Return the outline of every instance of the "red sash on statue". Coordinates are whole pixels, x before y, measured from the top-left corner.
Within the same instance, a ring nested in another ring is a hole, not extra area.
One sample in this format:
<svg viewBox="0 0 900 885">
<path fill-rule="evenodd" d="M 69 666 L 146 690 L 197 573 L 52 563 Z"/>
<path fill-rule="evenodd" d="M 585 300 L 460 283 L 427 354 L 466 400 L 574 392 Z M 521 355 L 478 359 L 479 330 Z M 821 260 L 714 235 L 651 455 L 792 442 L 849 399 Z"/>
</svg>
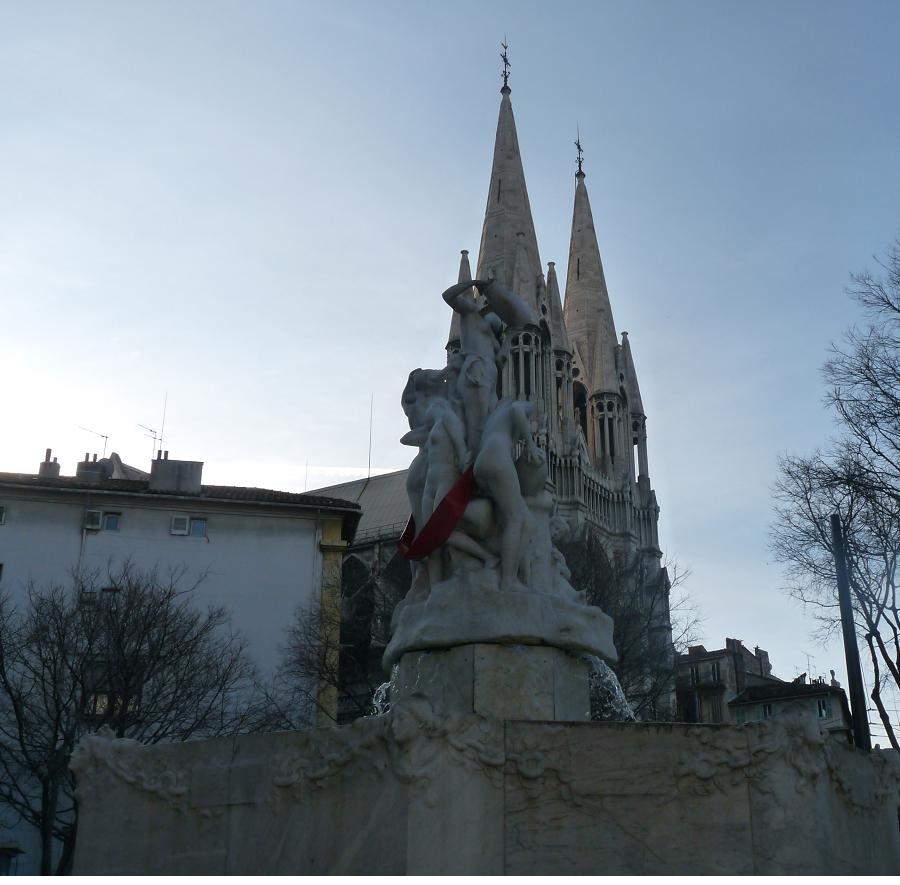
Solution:
<svg viewBox="0 0 900 885">
<path fill-rule="evenodd" d="M 473 480 L 473 467 L 469 466 L 461 475 L 435 509 L 420 533 L 416 536 L 416 527 L 412 515 L 398 543 L 398 549 L 402 556 L 409 560 L 419 560 L 425 558 L 446 542 L 461 518 L 470 499 Z"/>
</svg>

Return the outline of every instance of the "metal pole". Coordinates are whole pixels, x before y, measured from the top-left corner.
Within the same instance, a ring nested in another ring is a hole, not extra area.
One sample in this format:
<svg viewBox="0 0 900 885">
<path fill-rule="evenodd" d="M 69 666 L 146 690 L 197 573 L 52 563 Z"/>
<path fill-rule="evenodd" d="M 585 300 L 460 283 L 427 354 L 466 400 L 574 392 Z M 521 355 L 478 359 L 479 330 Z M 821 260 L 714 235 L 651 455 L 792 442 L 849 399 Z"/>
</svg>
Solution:
<svg viewBox="0 0 900 885">
<path fill-rule="evenodd" d="M 844 646 L 847 668 L 855 745 L 867 751 L 871 751 L 871 740 L 866 709 L 866 701 L 863 687 L 860 660 L 852 608 L 847 564 L 843 534 L 839 514 L 833 513 L 830 518 Z"/>
</svg>

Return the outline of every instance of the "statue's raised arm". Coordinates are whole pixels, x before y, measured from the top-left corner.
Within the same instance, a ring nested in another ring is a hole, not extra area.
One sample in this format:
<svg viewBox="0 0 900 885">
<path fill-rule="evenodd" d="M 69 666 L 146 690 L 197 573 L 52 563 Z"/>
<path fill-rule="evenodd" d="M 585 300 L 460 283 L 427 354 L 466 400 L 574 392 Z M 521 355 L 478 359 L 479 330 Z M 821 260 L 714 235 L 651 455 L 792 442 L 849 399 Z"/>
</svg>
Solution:
<svg viewBox="0 0 900 885">
<path fill-rule="evenodd" d="M 475 284 L 472 281 L 455 284 L 446 290 L 442 295 L 443 300 L 455 311 L 461 314 L 470 314 L 478 311 L 478 304 L 471 295 L 471 290 Z"/>
<path fill-rule="evenodd" d="M 472 281 L 472 285 L 476 286 L 487 302 L 490 308 L 507 325 L 515 327 L 521 327 L 527 324 L 536 324 L 536 320 L 531 310 L 519 296 L 501 286 L 495 279 Z"/>
</svg>

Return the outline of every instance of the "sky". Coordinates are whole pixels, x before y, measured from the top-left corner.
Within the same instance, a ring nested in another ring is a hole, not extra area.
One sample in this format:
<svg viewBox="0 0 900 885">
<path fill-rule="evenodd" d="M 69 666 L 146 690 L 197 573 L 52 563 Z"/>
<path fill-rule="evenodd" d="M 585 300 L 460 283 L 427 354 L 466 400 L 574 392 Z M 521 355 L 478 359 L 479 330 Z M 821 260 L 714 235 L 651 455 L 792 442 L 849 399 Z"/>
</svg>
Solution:
<svg viewBox="0 0 900 885">
<path fill-rule="evenodd" d="M 85 452 L 117 451 L 127 462 L 147 469 L 154 444 L 144 427 L 162 429 L 172 458 L 204 460 L 204 481 L 303 491 L 366 474 L 372 404 L 372 472 L 406 467 L 400 392 L 412 367 L 441 367 L 450 315 L 439 294 L 456 279 L 460 248 L 477 254 L 499 103 L 499 43 L 508 37 L 512 98 L 542 261 L 565 271 L 572 207 L 576 125 L 580 130 L 592 206 L 617 328 L 629 332 L 648 420 L 650 474 L 661 507 L 660 536 L 667 556 L 692 572 L 687 588 L 704 615 L 703 642 L 718 649 L 728 635 L 769 650 L 777 676 L 843 671 L 839 642 L 822 649 L 809 636 L 814 623 L 784 594 L 785 579 L 767 546 L 778 457 L 822 446 L 836 429 L 824 406 L 820 368 L 831 342 L 860 317 L 843 290 L 900 232 L 900 114 L 898 108 L 900 5 L 893 2 L 599 2 L 315 3 L 293 2 L 0 2 L 0 247 L 0 470 L 34 472 L 50 446 L 68 474 Z"/>
</svg>

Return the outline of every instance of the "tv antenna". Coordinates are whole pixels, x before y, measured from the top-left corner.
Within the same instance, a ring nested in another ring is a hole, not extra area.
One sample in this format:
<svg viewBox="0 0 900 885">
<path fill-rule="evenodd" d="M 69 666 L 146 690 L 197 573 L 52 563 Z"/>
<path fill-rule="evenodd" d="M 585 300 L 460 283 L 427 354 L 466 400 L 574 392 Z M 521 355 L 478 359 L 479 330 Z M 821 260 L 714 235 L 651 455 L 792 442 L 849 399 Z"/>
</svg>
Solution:
<svg viewBox="0 0 900 885">
<path fill-rule="evenodd" d="M 153 449 L 151 453 L 151 462 L 155 457 L 156 453 L 159 449 L 164 441 L 164 431 L 166 419 L 167 407 L 167 391 L 164 396 L 164 402 L 161 427 L 159 431 L 148 426 L 138 423 L 138 427 L 142 428 L 146 432 L 144 435 L 153 440 Z"/>
<path fill-rule="evenodd" d="M 811 666 L 811 662 L 815 660 L 815 657 L 806 652 L 800 652 L 806 657 L 807 663 L 807 669 L 808 681 L 811 682 L 813 681 L 813 676 Z"/>
<path fill-rule="evenodd" d="M 104 442 L 103 449 L 103 453 L 102 457 L 106 457 L 106 451 L 109 435 L 101 433 L 79 425 L 78 429 L 98 436 L 103 438 Z"/>
<path fill-rule="evenodd" d="M 370 418 L 369 435 L 368 456 L 367 481 L 371 476 L 371 465 L 372 447 L 373 425 L 374 399 L 374 392 L 372 392 L 370 400 Z"/>
<path fill-rule="evenodd" d="M 153 440 L 153 448 L 151 454 L 151 462 L 155 457 L 155 455 L 158 450 L 158 444 L 162 443 L 163 439 L 162 435 L 152 428 L 141 424 L 136 425 L 146 431 L 144 435 Z"/>
</svg>

